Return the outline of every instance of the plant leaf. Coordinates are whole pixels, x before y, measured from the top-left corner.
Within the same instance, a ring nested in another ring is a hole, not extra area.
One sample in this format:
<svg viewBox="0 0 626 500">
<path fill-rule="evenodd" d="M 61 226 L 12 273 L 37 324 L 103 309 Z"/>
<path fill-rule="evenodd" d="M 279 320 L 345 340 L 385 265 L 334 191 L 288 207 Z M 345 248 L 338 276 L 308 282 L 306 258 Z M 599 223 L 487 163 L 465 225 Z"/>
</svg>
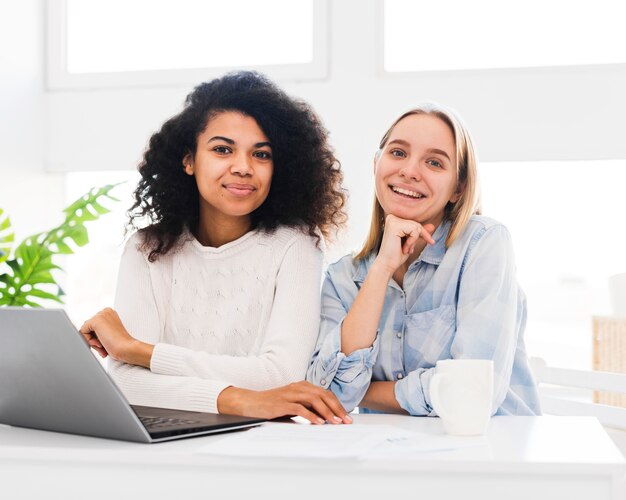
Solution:
<svg viewBox="0 0 626 500">
<path fill-rule="evenodd" d="M 65 234 L 64 238 L 68 238 L 74 241 L 75 244 L 80 247 L 85 245 L 89 242 L 87 230 L 83 224 L 79 224 L 68 229 Z"/>
<path fill-rule="evenodd" d="M 76 214 L 79 210 L 85 210 L 86 208 L 93 207 L 94 211 L 99 214 L 106 213 L 110 211 L 98 203 L 98 200 L 102 197 L 107 198 L 113 201 L 120 201 L 109 194 L 111 190 L 123 183 L 116 183 L 118 184 L 107 185 L 100 188 L 91 188 L 88 193 L 82 196 L 65 209 L 64 212 L 66 215 L 66 222 L 75 218 Z M 106 210 L 107 212 L 101 212 L 98 210 Z M 93 206 L 97 203 L 97 208 Z"/>
<path fill-rule="evenodd" d="M 86 245 L 89 241 L 87 230 L 84 226 L 85 222 L 96 220 L 102 215 L 111 211 L 101 204 L 100 200 L 104 198 L 114 201 L 119 201 L 109 193 L 110 191 L 120 184 L 112 184 L 97 188 L 92 188 L 84 195 L 71 204 L 64 210 L 65 216 L 65 220 L 61 225 L 47 233 L 42 243 L 46 246 L 57 245 L 51 249 L 56 253 L 67 253 L 70 248 L 64 240 L 71 239 L 78 247 Z M 59 240 L 65 245 L 58 245 Z"/>
<path fill-rule="evenodd" d="M 88 233 L 84 223 L 95 220 L 110 210 L 100 203 L 100 199 L 118 200 L 109 194 L 119 183 L 98 188 L 93 188 L 65 209 L 65 219 L 63 223 L 47 232 L 40 233 L 27 237 L 16 248 L 12 259 L 8 259 L 10 248 L 7 243 L 13 243 L 13 234 L 10 230 L 10 222 L 0 209 L 0 263 L 6 261 L 9 271 L 0 275 L 0 305 L 9 305 L 41 307 L 41 302 L 50 300 L 62 303 L 63 291 L 58 285 L 51 271 L 62 269 L 52 261 L 53 256 L 59 254 L 73 254 L 74 250 L 70 242 L 79 247 L 86 245 L 89 241 Z"/>
<path fill-rule="evenodd" d="M 26 296 L 22 295 L 21 295 L 17 297 L 16 297 L 13 302 L 10 303 L 10 305 L 20 307 L 27 306 L 35 308 L 42 307 L 41 304 L 28 300 Z"/>
<path fill-rule="evenodd" d="M 61 254 L 72 254 L 74 253 L 73 249 L 61 240 L 59 240 L 51 244 L 50 248 L 56 253 Z"/>
<path fill-rule="evenodd" d="M 5 262 L 9 258 L 12 247 L 14 240 L 14 234 L 11 228 L 10 220 L 8 216 L 4 214 L 4 212 L 0 207 L 0 263 Z"/>
<path fill-rule="evenodd" d="M 20 267 L 30 274 L 29 269 L 44 265 L 53 265 L 51 259 L 53 252 L 49 249 L 37 243 L 36 239 L 33 237 L 28 237 L 15 249 L 15 259 Z M 15 266 L 12 270 L 16 271 Z"/>
<path fill-rule="evenodd" d="M 111 210 L 99 204 L 99 203 L 95 201 L 91 204 L 91 208 L 96 211 L 99 215 L 103 215 L 110 212 Z"/>
<path fill-rule="evenodd" d="M 56 281 L 50 272 L 45 270 L 32 273 L 30 279 L 31 283 L 44 284 L 56 284 Z M 58 270 L 59 269 L 57 265 Z"/>
<path fill-rule="evenodd" d="M 61 303 L 63 303 L 62 299 L 57 295 L 36 288 L 32 288 L 29 292 L 22 292 L 25 297 L 29 297 L 30 296 L 39 298 L 43 299 L 52 300 Z"/>
<path fill-rule="evenodd" d="M 7 262 L 10 272 L 0 275 L 0 281 L 5 285 L 0 288 L 0 305 L 10 305 L 19 306 L 28 305 L 33 307 L 42 305 L 30 299 L 30 297 L 54 301 L 62 303 L 60 290 L 50 271 L 61 268 L 52 262 L 52 252 L 43 247 L 30 245 L 25 241 L 16 250 L 16 258 Z M 51 286 L 50 291 L 41 289 L 39 285 L 46 285 Z"/>
<path fill-rule="evenodd" d="M 94 214 L 87 208 L 80 208 L 76 210 L 73 219 L 77 222 L 84 222 L 96 220 L 99 216 L 98 214 Z"/>
</svg>

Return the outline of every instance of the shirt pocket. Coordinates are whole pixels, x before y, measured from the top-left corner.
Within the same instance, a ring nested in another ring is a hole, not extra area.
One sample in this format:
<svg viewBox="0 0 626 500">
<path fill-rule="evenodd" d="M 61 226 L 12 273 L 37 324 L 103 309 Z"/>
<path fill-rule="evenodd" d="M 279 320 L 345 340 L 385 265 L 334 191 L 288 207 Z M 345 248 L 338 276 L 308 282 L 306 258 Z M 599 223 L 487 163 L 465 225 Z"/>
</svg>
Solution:
<svg viewBox="0 0 626 500">
<path fill-rule="evenodd" d="M 456 308 L 452 305 L 445 305 L 431 310 L 407 315 L 405 323 L 405 337 L 406 341 L 405 362 L 406 370 L 414 370 L 418 368 L 432 368 L 438 360 L 451 358 L 450 349 L 456 330 Z"/>
</svg>

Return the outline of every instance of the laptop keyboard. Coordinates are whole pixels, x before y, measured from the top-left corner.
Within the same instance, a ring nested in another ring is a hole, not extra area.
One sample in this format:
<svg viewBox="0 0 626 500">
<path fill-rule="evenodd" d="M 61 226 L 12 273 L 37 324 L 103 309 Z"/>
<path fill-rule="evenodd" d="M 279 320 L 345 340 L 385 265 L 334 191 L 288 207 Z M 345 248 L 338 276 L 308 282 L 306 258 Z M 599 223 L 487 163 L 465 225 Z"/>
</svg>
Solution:
<svg viewBox="0 0 626 500">
<path fill-rule="evenodd" d="M 172 427 L 185 425 L 196 424 L 201 423 L 197 421 L 185 419 L 172 418 L 160 417 L 144 416 L 140 416 L 139 418 L 146 428 L 152 429 L 156 429 L 164 427 Z"/>
</svg>

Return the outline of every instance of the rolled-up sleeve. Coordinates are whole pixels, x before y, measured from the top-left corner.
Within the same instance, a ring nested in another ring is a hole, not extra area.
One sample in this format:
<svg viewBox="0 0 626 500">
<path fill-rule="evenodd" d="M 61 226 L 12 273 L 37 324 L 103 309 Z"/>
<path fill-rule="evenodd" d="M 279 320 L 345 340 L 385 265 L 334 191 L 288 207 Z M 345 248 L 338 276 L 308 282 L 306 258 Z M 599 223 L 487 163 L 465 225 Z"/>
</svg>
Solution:
<svg viewBox="0 0 626 500">
<path fill-rule="evenodd" d="M 420 416 L 432 416 L 436 415 L 432 408 L 430 401 L 429 392 L 426 388 L 430 388 L 430 380 L 434 372 L 434 368 L 419 368 L 408 373 L 406 377 L 401 380 L 397 381 L 394 387 L 394 395 L 399 405 L 411 415 Z"/>
<path fill-rule="evenodd" d="M 316 347 L 307 374 L 307 380 L 314 384 L 332 390 L 347 411 L 352 411 L 361 401 L 371 382 L 372 372 L 379 350 L 378 335 L 371 347 L 359 349 L 346 356 L 341 350 L 341 330 L 343 321 L 358 292 L 358 288 L 352 279 L 351 267 L 341 261 L 329 267 L 322 287 L 320 331 Z"/>
</svg>

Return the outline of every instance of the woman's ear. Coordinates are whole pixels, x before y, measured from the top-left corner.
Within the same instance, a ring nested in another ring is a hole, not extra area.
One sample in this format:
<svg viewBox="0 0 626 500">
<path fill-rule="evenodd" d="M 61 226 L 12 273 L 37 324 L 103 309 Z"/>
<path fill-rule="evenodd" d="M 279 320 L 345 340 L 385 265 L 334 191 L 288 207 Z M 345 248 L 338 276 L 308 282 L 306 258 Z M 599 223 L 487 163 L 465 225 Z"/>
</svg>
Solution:
<svg viewBox="0 0 626 500">
<path fill-rule="evenodd" d="M 193 168 L 191 154 L 189 153 L 183 157 L 182 162 L 184 169 L 186 174 L 192 176 L 193 174 Z"/>
<path fill-rule="evenodd" d="M 455 191 L 452 195 L 449 200 L 451 203 L 455 203 L 460 199 L 464 192 L 466 187 L 465 183 L 458 183 Z"/>
<path fill-rule="evenodd" d="M 377 150 L 374 156 L 373 163 L 373 168 L 374 174 L 375 174 L 378 161 L 380 157 L 381 153 L 381 151 L 379 150 Z"/>
</svg>

